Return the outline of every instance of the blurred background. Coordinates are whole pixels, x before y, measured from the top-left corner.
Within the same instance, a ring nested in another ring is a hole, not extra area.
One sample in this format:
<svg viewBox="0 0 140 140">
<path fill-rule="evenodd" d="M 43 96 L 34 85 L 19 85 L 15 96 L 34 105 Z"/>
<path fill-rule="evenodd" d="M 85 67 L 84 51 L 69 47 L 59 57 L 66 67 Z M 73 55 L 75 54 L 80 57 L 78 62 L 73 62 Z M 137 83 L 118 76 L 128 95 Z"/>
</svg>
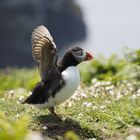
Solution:
<svg viewBox="0 0 140 140">
<path fill-rule="evenodd" d="M 74 46 L 78 45 L 89 50 L 96 56 L 101 53 L 108 58 L 112 54 L 116 53 L 120 55 L 124 46 L 134 49 L 140 48 L 140 1 L 138 0 L 98 0 L 88 0 L 88 2 L 85 0 L 21 0 L 2 0 L 0 6 L 0 68 L 3 68 L 11 66 L 26 67 L 31 67 L 36 65 L 32 57 L 31 52 L 31 46 L 30 41 L 32 32 L 35 27 L 42 24 L 48 28 L 53 36 L 58 48 L 60 57 L 68 47 Z"/>
<path fill-rule="evenodd" d="M 62 139 L 67 131 L 68 130 L 73 130 L 77 135 L 70 133 L 65 139 L 88 139 L 124 140 L 136 140 L 140 139 L 140 0 L 1 0 L 0 3 L 0 140 L 29 140 L 34 139 L 42 140 L 41 134 L 45 139 Z M 31 36 L 33 29 L 42 24 L 48 28 L 58 48 L 60 58 L 68 48 L 74 46 L 79 46 L 86 49 L 92 53 L 94 57 L 93 61 L 84 62 L 77 67 L 80 71 L 81 83 L 78 89 L 69 101 L 61 105 L 56 108 L 57 112 L 65 119 L 59 119 L 48 114 L 48 111 L 43 110 L 41 111 L 27 105 L 21 104 L 32 92 L 35 86 L 40 80 L 38 69 L 36 63 L 32 58 L 31 45 Z"/>
</svg>

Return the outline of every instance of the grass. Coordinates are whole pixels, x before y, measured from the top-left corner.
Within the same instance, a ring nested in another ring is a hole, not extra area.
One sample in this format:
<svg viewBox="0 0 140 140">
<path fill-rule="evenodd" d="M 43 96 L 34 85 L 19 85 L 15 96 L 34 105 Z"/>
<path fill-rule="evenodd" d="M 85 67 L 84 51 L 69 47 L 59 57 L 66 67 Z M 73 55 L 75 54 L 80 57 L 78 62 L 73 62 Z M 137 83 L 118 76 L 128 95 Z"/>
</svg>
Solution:
<svg viewBox="0 0 140 140">
<path fill-rule="evenodd" d="M 135 91 L 139 90 L 137 89 L 134 84 L 129 83 L 129 84 L 122 83 L 117 86 L 111 85 L 106 85 L 107 82 L 102 82 L 96 81 L 96 82 L 87 87 L 88 86 L 83 86 L 76 92 L 77 100 L 70 100 L 60 106 L 56 107 L 56 111 L 61 114 L 62 114 L 62 118 L 55 117 L 49 114 L 48 110 L 39 110 L 31 106 L 21 104 L 21 101 L 28 96 L 29 89 L 28 91 L 23 88 L 13 90 L 1 91 L 2 96 L 0 100 L 0 112 L 3 112 L 9 120 L 15 121 L 19 119 L 24 117 L 28 117 L 27 126 L 28 129 L 39 132 L 45 137 L 48 137 L 54 139 L 64 139 L 64 136 L 67 131 L 71 130 L 83 140 L 89 138 L 95 138 L 100 140 L 105 139 L 123 139 L 131 135 L 132 131 L 140 127 L 140 93 Z M 84 93 L 84 97 L 81 96 L 79 100 L 77 95 L 79 95 Z M 140 136 L 139 132 L 136 137 Z"/>
</svg>

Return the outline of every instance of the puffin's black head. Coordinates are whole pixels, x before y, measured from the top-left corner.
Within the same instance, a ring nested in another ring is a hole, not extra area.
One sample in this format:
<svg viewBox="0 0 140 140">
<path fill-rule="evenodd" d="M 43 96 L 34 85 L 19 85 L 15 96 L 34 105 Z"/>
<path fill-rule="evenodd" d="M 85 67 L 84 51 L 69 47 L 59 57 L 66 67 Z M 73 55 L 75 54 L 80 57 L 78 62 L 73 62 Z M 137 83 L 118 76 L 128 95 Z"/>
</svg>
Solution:
<svg viewBox="0 0 140 140">
<path fill-rule="evenodd" d="M 79 47 L 76 47 L 68 49 L 61 61 L 60 60 L 59 66 L 63 68 L 63 70 L 70 66 L 76 66 L 80 63 L 84 61 L 90 60 L 93 59 L 93 56 L 89 53 L 83 50 L 83 49 Z"/>
<path fill-rule="evenodd" d="M 72 54 L 75 59 L 76 59 L 78 63 L 82 63 L 81 62 L 93 59 L 93 56 L 89 53 L 83 50 L 83 49 L 79 47 L 75 47 L 73 48 L 72 48 L 69 50 Z"/>
</svg>

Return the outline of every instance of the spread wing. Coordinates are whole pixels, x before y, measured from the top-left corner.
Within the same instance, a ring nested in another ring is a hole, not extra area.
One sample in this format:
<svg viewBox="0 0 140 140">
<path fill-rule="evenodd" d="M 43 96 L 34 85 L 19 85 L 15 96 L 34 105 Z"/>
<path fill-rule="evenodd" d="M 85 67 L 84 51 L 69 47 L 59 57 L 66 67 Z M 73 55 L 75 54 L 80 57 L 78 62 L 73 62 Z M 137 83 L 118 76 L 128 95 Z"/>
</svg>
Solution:
<svg viewBox="0 0 140 140">
<path fill-rule="evenodd" d="M 34 29 L 33 33 L 32 34 L 32 40 L 31 38 L 32 44 L 32 53 L 33 57 L 38 63 L 39 71 L 41 79 L 42 80 L 44 80 L 49 79 L 51 74 L 55 69 L 57 65 L 57 49 L 52 37 L 47 28 L 42 25 Z"/>
</svg>

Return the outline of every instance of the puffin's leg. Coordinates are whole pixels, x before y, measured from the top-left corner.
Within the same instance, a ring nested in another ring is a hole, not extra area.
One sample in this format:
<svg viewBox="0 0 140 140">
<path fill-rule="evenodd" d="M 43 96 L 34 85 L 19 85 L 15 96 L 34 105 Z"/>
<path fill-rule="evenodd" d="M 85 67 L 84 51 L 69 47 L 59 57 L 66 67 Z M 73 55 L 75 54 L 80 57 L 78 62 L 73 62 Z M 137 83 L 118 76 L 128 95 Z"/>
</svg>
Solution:
<svg viewBox="0 0 140 140">
<path fill-rule="evenodd" d="M 57 116 L 56 112 L 54 111 L 54 107 L 52 107 L 48 108 L 48 109 L 52 115 L 56 115 Z"/>
</svg>

